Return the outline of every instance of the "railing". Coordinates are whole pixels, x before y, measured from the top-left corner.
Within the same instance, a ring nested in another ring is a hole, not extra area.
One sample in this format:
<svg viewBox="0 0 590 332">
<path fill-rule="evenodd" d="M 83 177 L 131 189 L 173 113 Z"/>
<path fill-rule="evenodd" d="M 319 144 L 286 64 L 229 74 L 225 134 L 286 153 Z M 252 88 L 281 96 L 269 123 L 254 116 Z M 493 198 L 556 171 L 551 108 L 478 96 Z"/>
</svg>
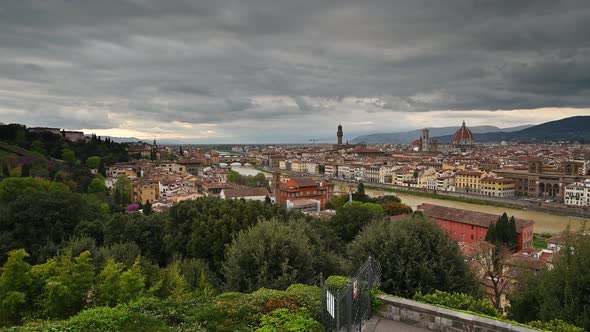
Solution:
<svg viewBox="0 0 590 332">
<path fill-rule="evenodd" d="M 372 310 L 371 291 L 379 285 L 381 274 L 381 268 L 379 262 L 369 257 L 358 270 L 353 278 L 352 276 L 344 288 L 335 289 L 321 280 L 321 316 L 322 322 L 327 331 L 361 331 L 364 322 L 370 318 L 373 314 Z"/>
</svg>

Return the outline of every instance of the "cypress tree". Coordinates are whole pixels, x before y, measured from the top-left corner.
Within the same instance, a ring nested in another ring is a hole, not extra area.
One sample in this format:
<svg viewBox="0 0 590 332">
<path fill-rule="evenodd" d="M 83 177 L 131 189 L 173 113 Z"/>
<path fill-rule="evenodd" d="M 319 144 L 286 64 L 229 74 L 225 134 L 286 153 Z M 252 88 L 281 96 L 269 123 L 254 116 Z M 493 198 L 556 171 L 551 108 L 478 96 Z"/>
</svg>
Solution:
<svg viewBox="0 0 590 332">
<path fill-rule="evenodd" d="M 513 250 L 514 249 L 518 248 L 518 233 L 516 228 L 516 224 L 514 216 L 511 216 L 508 229 L 509 229 L 510 241 L 510 246 Z"/>
<path fill-rule="evenodd" d="M 102 159 L 101 157 L 101 159 L 98 166 L 98 173 L 102 175 L 104 177 L 106 177 L 106 171 L 104 163 Z"/>
<path fill-rule="evenodd" d="M 152 204 L 148 201 L 143 207 L 143 212 L 145 215 L 149 215 L 152 214 Z"/>
<path fill-rule="evenodd" d="M 509 219 L 506 213 L 503 213 L 495 224 L 491 224 L 486 235 L 486 241 L 499 246 L 503 245 L 507 247 L 512 250 L 515 250 L 518 246 L 518 234 L 516 229 L 515 220 L 513 216 Z"/>
<path fill-rule="evenodd" d="M 496 241 L 496 228 L 494 223 L 491 223 L 486 234 L 485 241 L 489 242 L 490 243 L 495 243 Z"/>
<path fill-rule="evenodd" d="M 503 213 L 498 222 L 496 226 L 496 239 L 498 243 L 503 244 L 508 244 L 510 240 L 509 229 L 509 221 L 508 217 L 506 213 Z"/>
<path fill-rule="evenodd" d="M 29 177 L 30 175 L 30 166 L 27 164 L 23 164 L 21 168 L 21 177 Z"/>
<path fill-rule="evenodd" d="M 7 164 L 5 163 L 4 162 L 2 169 L 3 175 L 6 177 L 10 177 L 10 171 Z"/>
</svg>

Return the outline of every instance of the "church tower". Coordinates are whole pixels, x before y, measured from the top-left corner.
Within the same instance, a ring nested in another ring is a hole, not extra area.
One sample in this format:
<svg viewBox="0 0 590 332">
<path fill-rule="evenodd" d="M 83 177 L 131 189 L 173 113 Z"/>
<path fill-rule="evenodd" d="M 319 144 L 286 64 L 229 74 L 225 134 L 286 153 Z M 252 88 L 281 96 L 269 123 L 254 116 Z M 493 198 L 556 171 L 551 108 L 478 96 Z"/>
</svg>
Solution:
<svg viewBox="0 0 590 332">
<path fill-rule="evenodd" d="M 420 140 L 421 145 L 420 146 L 420 151 L 425 152 L 429 152 L 430 150 L 429 131 L 429 130 L 425 128 L 425 129 L 422 130 L 422 134 Z"/>
</svg>

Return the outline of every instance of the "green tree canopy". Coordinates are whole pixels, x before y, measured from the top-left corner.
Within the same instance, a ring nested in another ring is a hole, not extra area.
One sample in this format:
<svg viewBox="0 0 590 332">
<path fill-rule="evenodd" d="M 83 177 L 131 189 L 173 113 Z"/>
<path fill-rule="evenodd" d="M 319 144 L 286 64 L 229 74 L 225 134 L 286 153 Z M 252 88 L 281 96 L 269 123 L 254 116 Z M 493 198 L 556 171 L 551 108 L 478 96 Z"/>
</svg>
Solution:
<svg viewBox="0 0 590 332">
<path fill-rule="evenodd" d="M 106 192 L 107 188 L 105 183 L 105 179 L 101 177 L 97 177 L 93 179 L 88 187 L 88 193 L 97 193 Z"/>
<path fill-rule="evenodd" d="M 119 211 L 124 211 L 127 205 L 131 203 L 132 195 L 132 183 L 126 176 L 122 175 L 118 177 L 117 176 L 117 180 L 112 189 L 113 204 Z"/>
<path fill-rule="evenodd" d="M 101 162 L 101 158 L 97 156 L 91 156 L 86 159 L 86 166 L 91 169 L 98 169 Z"/>
<path fill-rule="evenodd" d="M 415 216 L 399 220 L 374 222 L 368 225 L 348 247 L 347 252 L 354 266 L 359 266 L 369 255 L 381 262 L 382 272 L 382 278 L 381 287 L 385 292 L 405 297 L 410 297 L 417 292 L 430 293 L 436 290 L 452 292 L 474 293 L 477 289 L 477 284 L 456 243 L 449 240 L 445 232 L 437 225 L 419 216 Z"/>
<path fill-rule="evenodd" d="M 413 211 L 411 207 L 405 204 L 392 201 L 383 204 L 383 209 L 384 211 L 387 215 L 392 216 L 404 214 L 411 214 Z"/>
<path fill-rule="evenodd" d="M 275 221 L 263 221 L 250 229 L 240 232 L 227 251 L 226 260 L 222 266 L 228 289 L 236 291 L 250 292 L 262 287 L 276 289 L 285 289 L 293 283 L 309 283 L 313 281 L 314 275 L 312 264 L 313 258 L 309 241 L 302 227 L 295 224 L 286 224 Z"/>
<path fill-rule="evenodd" d="M 203 258 L 213 271 L 220 271 L 224 258 L 226 247 L 232 242 L 232 238 L 240 232 L 258 223 L 260 219 L 270 219 L 274 217 L 280 220 L 288 220 L 300 215 L 300 212 L 290 211 L 281 205 L 270 205 L 255 201 L 235 200 L 222 200 L 218 198 L 204 198 L 196 200 L 184 201 L 171 208 L 167 214 L 163 242 L 168 253 L 179 253 L 188 258 Z M 161 214 L 153 214 L 149 217 L 157 217 Z"/>
<path fill-rule="evenodd" d="M 29 255 L 22 248 L 17 250 L 13 250 L 8 253 L 8 260 L 2 268 L 0 278 L 0 325 L 8 323 L 19 324 L 23 311 L 26 311 L 32 302 L 30 296 L 32 282 L 31 267 L 25 260 Z"/>
<path fill-rule="evenodd" d="M 61 159 L 68 162 L 72 162 L 72 163 L 76 161 L 76 157 L 74 151 L 68 148 L 64 148 L 61 152 Z"/>
<path fill-rule="evenodd" d="M 38 192 L 50 192 L 57 191 L 68 192 L 71 190 L 65 184 L 51 181 L 44 179 L 27 177 L 25 178 L 6 178 L 0 182 L 0 201 L 9 202 L 16 200 L 25 193 Z"/>
<path fill-rule="evenodd" d="M 347 204 L 338 210 L 336 214 L 331 220 L 332 225 L 335 232 L 341 240 L 347 243 L 353 240 L 360 230 L 372 221 L 383 218 L 383 210 L 381 206 L 377 204 L 354 202 L 354 200 L 352 205 Z"/>
<path fill-rule="evenodd" d="M 94 220 L 102 217 L 102 211 L 96 207 L 88 204 L 80 194 L 62 192 L 35 192 L 22 195 L 8 205 L 6 215 L 0 218 L 0 252 L 6 252 L 12 249 L 23 248 L 31 254 L 31 261 L 35 263 L 42 262 L 53 254 L 46 246 L 51 245 L 58 245 L 67 240 L 73 235 L 75 229 L 81 220 Z"/>
<path fill-rule="evenodd" d="M 87 298 L 88 292 L 91 288 L 95 280 L 95 276 L 94 267 L 91 260 L 90 253 L 86 251 L 76 257 L 66 256 L 61 256 L 54 259 L 49 259 L 46 263 L 34 266 L 32 270 L 34 277 L 39 280 L 43 280 L 44 288 L 41 302 L 48 316 L 54 318 L 62 318 L 70 316 L 78 312 L 82 309 Z"/>
<path fill-rule="evenodd" d="M 30 150 L 34 152 L 38 153 L 42 155 L 46 155 L 47 153 L 44 146 L 43 142 L 40 140 L 36 140 L 32 142 Z"/>
</svg>

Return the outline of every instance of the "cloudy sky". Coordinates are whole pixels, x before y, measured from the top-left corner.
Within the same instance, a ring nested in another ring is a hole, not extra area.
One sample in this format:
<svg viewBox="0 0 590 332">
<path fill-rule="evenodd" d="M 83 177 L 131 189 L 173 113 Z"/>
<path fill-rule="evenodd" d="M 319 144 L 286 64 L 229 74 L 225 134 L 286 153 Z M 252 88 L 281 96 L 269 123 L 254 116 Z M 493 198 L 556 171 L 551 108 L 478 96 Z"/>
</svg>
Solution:
<svg viewBox="0 0 590 332">
<path fill-rule="evenodd" d="M 346 139 L 360 133 L 381 132 L 459 124 L 465 119 L 468 125 L 495 125 L 501 127 L 538 123 L 574 115 L 590 115 L 590 4 L 588 0 L 570 1 L 544 0 L 399 0 L 0 0 L 0 122 L 79 129 L 104 135 L 180 139 L 186 142 L 303 142 L 313 138 L 334 138 L 337 124 L 343 123 Z"/>
</svg>

